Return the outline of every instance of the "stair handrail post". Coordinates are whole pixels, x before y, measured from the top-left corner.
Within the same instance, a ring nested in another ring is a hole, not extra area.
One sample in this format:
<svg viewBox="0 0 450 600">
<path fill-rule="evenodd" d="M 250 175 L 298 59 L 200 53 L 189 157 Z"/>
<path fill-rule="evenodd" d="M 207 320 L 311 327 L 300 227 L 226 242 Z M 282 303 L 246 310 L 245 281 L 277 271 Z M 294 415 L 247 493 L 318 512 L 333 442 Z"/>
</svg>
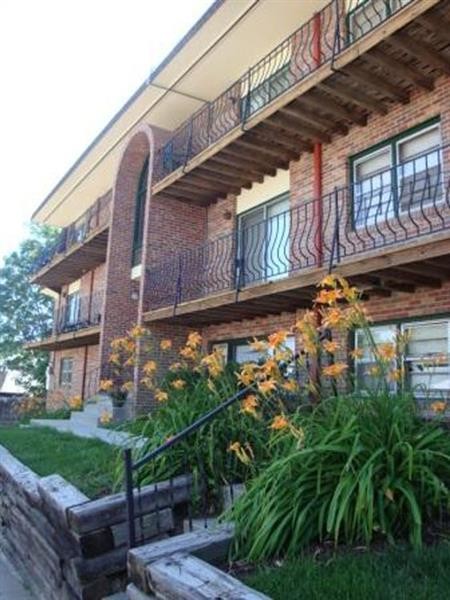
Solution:
<svg viewBox="0 0 450 600">
<path fill-rule="evenodd" d="M 127 512 L 128 538 L 128 546 L 130 549 L 134 547 L 136 543 L 135 518 L 133 485 L 133 469 L 132 452 L 131 448 L 126 448 L 124 451 L 125 483 L 126 489 L 126 508 Z"/>
</svg>

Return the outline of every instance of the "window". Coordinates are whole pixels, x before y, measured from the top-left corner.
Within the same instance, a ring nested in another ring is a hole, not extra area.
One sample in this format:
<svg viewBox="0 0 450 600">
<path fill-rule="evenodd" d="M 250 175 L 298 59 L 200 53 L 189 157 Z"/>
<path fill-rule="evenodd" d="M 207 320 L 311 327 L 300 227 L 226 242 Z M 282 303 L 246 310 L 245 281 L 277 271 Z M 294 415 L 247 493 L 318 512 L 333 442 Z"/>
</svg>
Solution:
<svg viewBox="0 0 450 600">
<path fill-rule="evenodd" d="M 61 359 L 60 364 L 60 370 L 59 383 L 61 387 L 71 387 L 72 382 L 73 368 L 73 358 L 66 357 Z"/>
<path fill-rule="evenodd" d="M 371 368 L 377 365 L 373 353 L 369 344 L 365 332 L 358 329 L 355 333 L 355 348 L 362 351 L 362 356 L 355 361 L 355 369 L 356 383 L 358 388 L 366 389 L 370 390 L 375 388 L 376 378 L 371 375 Z M 385 325 L 381 326 L 375 326 L 370 328 L 375 344 L 390 343 L 395 343 L 397 329 L 395 325 Z M 390 388 L 393 392 L 395 389 L 395 384 L 391 382 Z"/>
<path fill-rule="evenodd" d="M 408 341 L 404 358 L 407 381 L 410 388 L 415 391 L 416 396 L 433 395 L 439 395 L 449 390 L 450 386 L 448 357 L 449 353 L 449 327 L 450 321 L 446 320 L 406 324 L 402 325 L 402 330 L 407 333 Z"/>
<path fill-rule="evenodd" d="M 257 362 L 263 358 L 263 353 L 253 350 L 250 346 L 252 340 L 234 340 L 227 342 L 213 343 L 211 347 L 212 350 L 217 349 L 227 358 L 227 361 L 233 361 L 242 364 L 249 362 Z M 288 336 L 284 345 L 294 353 L 295 351 L 295 336 Z"/>
<path fill-rule="evenodd" d="M 403 366 L 405 373 L 405 383 L 417 398 L 435 396 L 447 395 L 450 390 L 450 372 L 448 359 L 450 352 L 450 320 L 446 319 L 417 322 L 406 322 L 399 324 L 392 324 L 372 327 L 371 331 L 376 344 L 387 343 L 395 343 L 397 333 L 403 333 L 407 340 L 404 356 L 397 358 L 393 363 L 392 368 Z M 358 329 L 355 333 L 355 347 L 363 351 L 363 356 L 355 361 L 355 374 L 357 387 L 368 389 L 373 388 L 373 381 L 377 380 L 370 376 L 370 368 L 376 364 L 372 353 L 367 342 L 364 332 Z M 389 383 L 390 389 L 395 392 L 396 387 L 394 383 Z M 404 365 L 398 365 L 401 358 Z"/>
<path fill-rule="evenodd" d="M 147 192 L 147 183 L 148 175 L 149 157 L 147 157 L 144 162 L 139 178 L 136 199 L 135 218 L 133 240 L 132 265 L 134 267 L 141 264 L 141 260 L 143 241 L 144 228 L 145 208 Z"/>
<path fill-rule="evenodd" d="M 238 224 L 239 233 L 238 256 L 238 263 L 240 271 L 237 278 L 241 285 L 245 285 L 254 282 L 277 279 L 288 274 L 290 262 L 289 249 L 290 227 L 290 196 L 286 194 L 263 205 L 257 207 L 240 216 Z"/>
<path fill-rule="evenodd" d="M 440 146 L 441 140 L 439 123 L 435 123 L 407 132 L 382 144 L 375 150 L 368 150 L 361 155 L 352 159 L 353 197 L 353 214 L 354 226 L 359 227 L 374 224 L 393 216 L 397 213 L 406 213 L 441 199 L 442 195 L 441 180 L 441 159 Z"/>
<path fill-rule="evenodd" d="M 66 326 L 75 325 L 79 322 L 80 314 L 80 309 L 81 299 L 79 290 L 68 294 L 66 302 Z"/>
</svg>

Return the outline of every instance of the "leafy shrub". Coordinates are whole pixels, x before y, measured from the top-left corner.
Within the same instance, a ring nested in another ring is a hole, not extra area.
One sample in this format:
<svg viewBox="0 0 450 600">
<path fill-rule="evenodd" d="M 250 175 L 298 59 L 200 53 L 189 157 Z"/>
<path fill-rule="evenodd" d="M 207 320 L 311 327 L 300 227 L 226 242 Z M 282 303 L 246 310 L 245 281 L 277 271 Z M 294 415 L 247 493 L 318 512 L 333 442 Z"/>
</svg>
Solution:
<svg viewBox="0 0 450 600">
<path fill-rule="evenodd" d="M 303 442 L 293 443 L 283 456 L 277 458 L 251 482 L 247 493 L 237 501 L 232 513 L 237 529 L 237 550 L 239 555 L 255 560 L 284 555 L 296 556 L 302 548 L 313 542 L 333 539 L 335 543 L 370 543 L 380 536 L 391 542 L 408 537 L 414 548 L 421 545 L 424 525 L 446 513 L 450 502 L 450 435 L 437 423 L 426 423 L 417 416 L 414 399 L 406 395 L 379 394 L 365 397 L 347 396 L 325 400 L 309 415 L 292 417 L 297 429 L 304 432 Z"/>
<path fill-rule="evenodd" d="M 190 472 L 207 482 L 209 490 L 217 490 L 219 486 L 227 483 L 245 481 L 251 476 L 255 474 L 255 470 L 268 461 L 272 454 L 272 448 L 270 444 L 271 432 L 267 427 L 271 417 L 269 409 L 257 419 L 242 411 L 242 404 L 238 402 L 220 415 L 149 463 L 141 472 L 140 480 L 142 484 L 164 480 L 183 473 Z M 167 375 L 161 388 L 171 389 L 168 399 L 162 402 L 158 411 L 146 418 L 141 418 L 126 428 L 148 439 L 148 443 L 135 451 L 135 458 L 139 458 L 166 441 L 239 390 L 239 383 L 234 375 L 235 365 L 228 365 L 223 372 L 214 380 L 215 390 L 211 390 L 208 378 L 189 369 L 181 369 Z M 230 442 L 241 445 L 240 456 L 230 450 Z M 181 389 L 172 388 L 172 382 L 181 380 L 187 382 Z"/>
</svg>

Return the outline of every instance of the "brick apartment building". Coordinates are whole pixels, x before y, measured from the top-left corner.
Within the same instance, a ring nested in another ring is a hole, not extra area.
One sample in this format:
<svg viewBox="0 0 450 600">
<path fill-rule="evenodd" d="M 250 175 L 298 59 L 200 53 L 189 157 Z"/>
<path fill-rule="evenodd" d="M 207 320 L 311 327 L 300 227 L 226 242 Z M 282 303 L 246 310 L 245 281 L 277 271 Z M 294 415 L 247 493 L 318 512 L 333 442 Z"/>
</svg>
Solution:
<svg viewBox="0 0 450 600">
<path fill-rule="evenodd" d="M 55 402 L 65 394 L 93 395 L 107 363 L 110 341 L 138 322 L 150 327 L 155 341 L 169 337 L 175 341 L 173 353 L 193 328 L 201 332 L 207 345 L 220 344 L 230 358 L 241 361 L 249 357 L 248 339 L 294 324 L 297 315 L 311 304 L 317 283 L 331 266 L 363 289 L 377 338 L 387 340 L 399 329 L 409 330 L 408 375 L 413 382 L 445 389 L 449 384 L 446 364 L 431 374 L 418 368 L 420 356 L 450 351 L 450 0 L 217 0 L 93 142 L 32 216 L 36 221 L 63 227 L 58 246 L 40 260 L 32 280 L 56 295 L 53 336 L 33 345 L 50 350 L 52 369 L 49 399 Z M 132 403 L 136 411 L 150 407 L 151 397 L 139 390 L 139 366 Z M 357 375 L 364 377 L 368 353 L 355 366 Z M 360 343 L 356 331 L 350 345 Z"/>
</svg>

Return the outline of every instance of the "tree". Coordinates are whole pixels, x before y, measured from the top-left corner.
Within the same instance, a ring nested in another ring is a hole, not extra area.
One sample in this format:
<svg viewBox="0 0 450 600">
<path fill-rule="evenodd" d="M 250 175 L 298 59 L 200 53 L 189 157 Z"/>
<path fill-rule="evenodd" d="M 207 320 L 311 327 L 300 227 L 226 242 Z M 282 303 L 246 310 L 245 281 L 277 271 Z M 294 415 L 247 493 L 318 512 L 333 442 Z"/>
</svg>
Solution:
<svg viewBox="0 0 450 600">
<path fill-rule="evenodd" d="M 21 243 L 18 248 L 4 259 L 4 263 L 0 270 L 0 367 L 17 371 L 19 375 L 19 382 L 29 393 L 42 394 L 45 390 L 46 371 L 49 360 L 49 352 L 26 349 L 24 345 L 47 336 L 51 333 L 53 313 L 53 299 L 42 293 L 39 287 L 29 283 L 34 263 L 39 254 L 54 243 L 57 234 L 54 228 L 39 226 L 32 224 L 30 228 L 30 237 Z"/>
</svg>

